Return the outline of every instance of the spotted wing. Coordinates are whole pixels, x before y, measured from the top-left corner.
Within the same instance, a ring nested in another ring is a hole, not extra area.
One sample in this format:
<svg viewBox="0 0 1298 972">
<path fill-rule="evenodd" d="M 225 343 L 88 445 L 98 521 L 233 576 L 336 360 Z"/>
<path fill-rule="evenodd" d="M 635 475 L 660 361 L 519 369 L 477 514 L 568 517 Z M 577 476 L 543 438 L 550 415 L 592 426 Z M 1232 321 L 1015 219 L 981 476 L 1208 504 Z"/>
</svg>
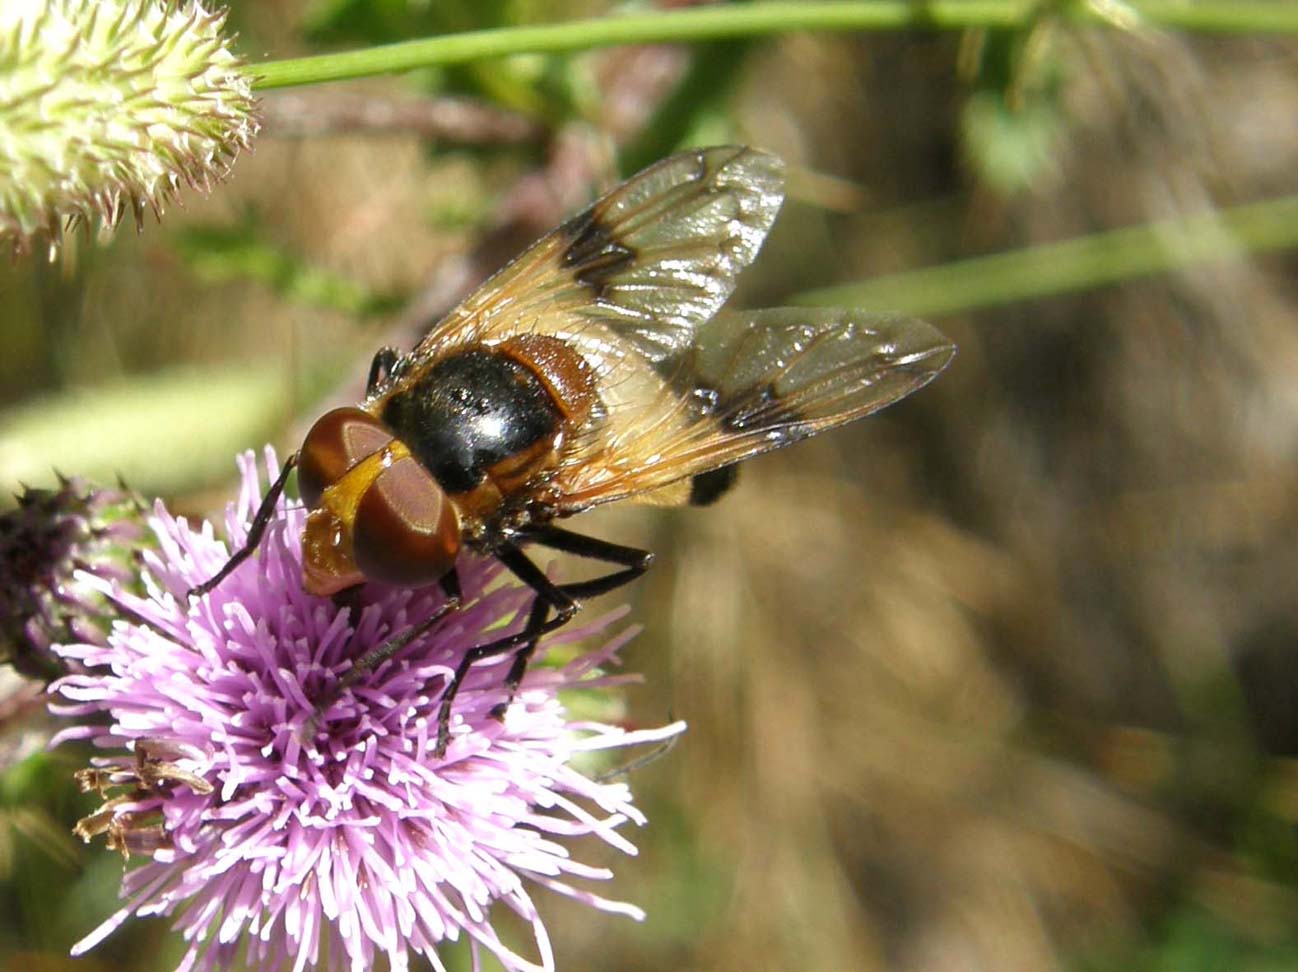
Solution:
<svg viewBox="0 0 1298 972">
<path fill-rule="evenodd" d="M 693 345 L 696 330 L 713 316 L 732 293 L 738 273 L 754 259 L 782 203 L 783 162 L 773 155 L 747 147 L 729 145 L 680 153 L 655 164 L 609 192 L 585 211 L 550 233 L 490 279 L 438 324 L 371 397 L 371 404 L 418 380 L 425 368 L 443 354 L 466 345 L 498 343 L 518 334 L 541 333 L 565 339 L 583 354 L 602 383 L 647 383 L 652 398 L 655 365 L 678 356 Z M 637 420 L 639 415 L 609 415 L 612 422 Z"/>
<path fill-rule="evenodd" d="M 552 232 L 484 284 L 399 362 L 366 404 L 372 409 L 416 381 L 437 358 L 464 346 L 499 343 L 517 335 L 542 334 L 560 339 L 582 354 L 594 376 L 598 403 L 585 427 L 565 439 L 559 466 L 548 485 L 549 495 L 561 513 L 648 492 L 659 502 L 685 499 L 690 477 L 783 445 L 869 413 L 922 386 L 944 366 L 954 349 L 940 334 L 922 322 L 843 311 L 775 310 L 744 314 L 717 314 L 733 291 L 737 275 L 756 255 L 782 202 L 783 162 L 771 155 L 748 147 L 719 147 L 681 153 L 649 167 Z"/>
<path fill-rule="evenodd" d="M 554 484 L 559 509 L 567 513 L 632 495 L 657 501 L 682 502 L 689 496 L 689 478 L 791 443 L 864 416 L 919 389 L 937 375 L 953 358 L 955 347 L 933 327 L 916 319 L 846 310 L 783 308 L 741 313 L 722 313 L 698 330 L 691 346 L 663 363 L 664 380 L 653 403 L 637 410 L 640 422 L 620 424 L 570 450 Z"/>
</svg>

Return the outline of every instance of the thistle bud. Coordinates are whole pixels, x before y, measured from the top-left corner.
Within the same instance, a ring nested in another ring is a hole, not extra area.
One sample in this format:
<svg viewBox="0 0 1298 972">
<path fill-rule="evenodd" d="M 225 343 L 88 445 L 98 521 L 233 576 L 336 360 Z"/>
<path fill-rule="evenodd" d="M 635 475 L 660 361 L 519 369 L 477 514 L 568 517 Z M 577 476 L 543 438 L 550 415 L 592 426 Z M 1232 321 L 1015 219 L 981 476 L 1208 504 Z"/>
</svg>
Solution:
<svg viewBox="0 0 1298 972">
<path fill-rule="evenodd" d="M 0 662 L 9 662 L 23 675 L 47 681 L 68 672 L 68 665 L 50 648 L 53 643 L 71 641 L 104 644 L 111 619 L 120 613 L 109 605 L 91 577 L 127 587 L 138 586 L 136 558 L 145 533 L 143 511 L 137 499 L 122 491 L 93 489 L 77 479 L 63 480 L 58 490 L 26 489 L 18 498 L 18 507 L 0 516 Z"/>
<path fill-rule="evenodd" d="M 108 231 L 129 211 L 139 226 L 147 209 L 159 215 L 183 182 L 204 189 L 225 174 L 238 149 L 248 146 L 257 126 L 250 83 L 222 32 L 224 11 L 207 11 L 201 3 L 154 0 L 3 0 L 0 4 L 0 242 L 23 252 L 39 239 L 56 255 L 63 229 L 82 224 Z"/>
</svg>

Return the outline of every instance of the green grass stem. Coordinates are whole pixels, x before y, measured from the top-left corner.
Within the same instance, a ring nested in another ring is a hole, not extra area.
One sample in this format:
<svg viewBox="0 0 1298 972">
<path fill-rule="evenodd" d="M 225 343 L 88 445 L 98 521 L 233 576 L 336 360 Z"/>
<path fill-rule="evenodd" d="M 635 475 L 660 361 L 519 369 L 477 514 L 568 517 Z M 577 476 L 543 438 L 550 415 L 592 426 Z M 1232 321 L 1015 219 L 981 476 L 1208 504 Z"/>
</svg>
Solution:
<svg viewBox="0 0 1298 972">
<path fill-rule="evenodd" d="M 794 300 L 802 304 L 867 307 L 921 315 L 938 316 L 1099 287 L 1181 269 L 1204 262 L 1234 259 L 1250 254 L 1298 248 L 1298 194 L 1180 218 L 1123 228 L 1048 244 L 964 260 L 854 283 L 806 292 Z"/>
<path fill-rule="evenodd" d="M 359 78 L 512 55 L 567 53 L 609 46 L 660 43 L 692 43 L 800 32 L 894 31 L 907 29 L 940 30 L 1009 27 L 1027 24 L 1039 8 L 1032 0 L 839 0 L 835 2 L 772 2 L 699 7 L 655 13 L 619 15 L 561 23 L 470 31 L 352 51 L 248 65 L 260 90 Z M 1143 0 L 1129 4 L 1078 1 L 1060 14 L 1082 22 L 1121 24 L 1123 11 L 1133 11 L 1136 22 L 1159 28 L 1218 33 L 1298 33 L 1298 3 L 1239 0 Z"/>
</svg>

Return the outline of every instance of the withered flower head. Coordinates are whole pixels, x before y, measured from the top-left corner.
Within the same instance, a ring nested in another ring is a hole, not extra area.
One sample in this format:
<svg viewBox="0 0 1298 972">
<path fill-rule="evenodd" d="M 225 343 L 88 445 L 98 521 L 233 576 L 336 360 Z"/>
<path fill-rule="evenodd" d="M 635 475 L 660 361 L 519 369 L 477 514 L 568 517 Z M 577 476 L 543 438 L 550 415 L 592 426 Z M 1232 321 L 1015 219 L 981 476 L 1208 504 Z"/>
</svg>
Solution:
<svg viewBox="0 0 1298 972">
<path fill-rule="evenodd" d="M 84 575 L 95 575 L 107 583 L 128 587 L 136 574 L 137 549 L 145 534 L 143 511 L 137 499 L 123 490 L 93 488 L 79 479 L 62 479 L 57 489 L 26 489 L 17 497 L 18 507 L 0 515 L 0 661 L 10 662 L 22 675 L 47 681 L 68 672 L 66 664 L 51 648 L 54 642 L 77 641 L 103 643 L 114 611 L 102 593 L 101 586 Z"/>
</svg>

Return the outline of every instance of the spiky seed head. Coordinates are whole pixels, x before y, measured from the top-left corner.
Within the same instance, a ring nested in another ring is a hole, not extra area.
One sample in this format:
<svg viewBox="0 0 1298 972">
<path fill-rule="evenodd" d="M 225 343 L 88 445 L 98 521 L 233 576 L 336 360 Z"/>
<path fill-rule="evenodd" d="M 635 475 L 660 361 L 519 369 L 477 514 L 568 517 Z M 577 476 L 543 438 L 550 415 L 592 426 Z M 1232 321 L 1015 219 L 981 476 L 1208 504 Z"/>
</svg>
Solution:
<svg viewBox="0 0 1298 972">
<path fill-rule="evenodd" d="M 64 231 L 80 224 L 107 232 L 128 212 L 139 225 L 148 209 L 159 215 L 184 183 L 205 189 L 226 174 L 238 149 L 248 147 L 258 125 L 250 83 L 222 32 L 226 14 L 198 3 L 155 0 L 3 0 L 0 4 L 0 243 L 21 252 L 43 242 L 55 257 Z"/>
</svg>

